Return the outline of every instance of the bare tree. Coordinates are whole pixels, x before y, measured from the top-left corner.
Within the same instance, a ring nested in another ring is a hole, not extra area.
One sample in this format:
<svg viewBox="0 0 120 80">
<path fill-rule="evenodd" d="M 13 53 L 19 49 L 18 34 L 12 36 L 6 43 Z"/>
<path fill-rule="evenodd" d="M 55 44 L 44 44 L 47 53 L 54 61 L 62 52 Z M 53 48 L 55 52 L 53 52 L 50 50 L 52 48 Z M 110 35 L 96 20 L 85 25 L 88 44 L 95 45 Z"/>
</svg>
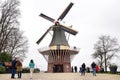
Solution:
<svg viewBox="0 0 120 80">
<path fill-rule="evenodd" d="M 18 29 L 19 28 L 13 28 L 15 29 L 11 31 L 9 35 L 7 41 L 8 39 L 7 44 L 5 48 L 5 51 L 9 53 L 14 57 L 15 56 L 19 56 L 21 60 L 22 58 L 22 61 L 25 57 L 25 52 L 27 52 L 28 46 L 28 41 L 26 37 L 24 35 L 23 37 L 23 32 Z"/>
<path fill-rule="evenodd" d="M 100 65 L 100 69 L 103 68 L 104 58 L 103 53 L 99 50 L 97 50 L 92 54 L 93 58 L 94 58 L 98 60 L 98 64 Z"/>
<path fill-rule="evenodd" d="M 26 54 L 22 54 L 26 52 L 24 51 L 27 51 L 28 44 L 28 40 L 24 37 L 23 36 L 23 31 L 22 33 L 19 29 L 19 23 L 18 19 L 20 16 L 20 12 L 19 8 L 20 2 L 17 0 L 6 0 L 2 3 L 0 3 L 0 52 L 6 51 L 11 54 L 12 54 L 13 57 L 19 54 L 19 55 L 23 56 Z"/>
<path fill-rule="evenodd" d="M 93 55 L 95 57 L 101 59 L 101 64 L 105 63 L 104 67 L 105 65 L 105 71 L 107 71 L 107 67 L 109 60 L 113 58 L 113 57 L 117 55 L 116 54 L 120 49 L 120 47 L 118 43 L 117 44 L 117 39 L 116 38 L 112 38 L 109 36 L 104 35 L 100 36 L 98 41 L 97 42 L 94 46 L 95 52 Z"/>
<path fill-rule="evenodd" d="M 5 45 L 7 38 L 13 27 L 15 27 L 19 25 L 19 23 L 17 19 L 19 17 L 20 13 L 19 8 L 17 8 L 19 4 L 19 1 L 15 0 L 8 0 L 4 2 L 0 5 L 0 13 L 1 11 L 0 20 L 0 53 L 2 51 Z"/>
</svg>

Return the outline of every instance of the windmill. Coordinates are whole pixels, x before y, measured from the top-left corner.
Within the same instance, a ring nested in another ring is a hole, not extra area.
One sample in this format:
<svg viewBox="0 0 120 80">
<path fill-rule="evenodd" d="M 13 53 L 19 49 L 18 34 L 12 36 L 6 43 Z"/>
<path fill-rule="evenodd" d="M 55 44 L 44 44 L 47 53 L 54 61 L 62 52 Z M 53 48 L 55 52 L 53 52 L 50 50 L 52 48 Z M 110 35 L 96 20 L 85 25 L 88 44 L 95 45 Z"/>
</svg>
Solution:
<svg viewBox="0 0 120 80">
<path fill-rule="evenodd" d="M 79 51 L 79 49 L 75 47 L 70 47 L 66 38 L 65 33 L 66 32 L 70 34 L 75 35 L 77 34 L 77 31 L 65 26 L 62 24 L 60 24 L 60 21 L 64 20 L 63 19 L 69 11 L 73 5 L 72 1 L 63 12 L 58 18 L 57 21 L 54 19 L 42 13 L 38 16 L 40 16 L 45 19 L 55 24 L 52 25 L 52 26 L 47 29 L 47 30 L 42 36 L 36 43 L 39 44 L 48 33 L 51 29 L 53 32 L 53 34 L 51 42 L 49 46 L 49 47 L 39 49 L 39 51 L 44 57 L 47 60 L 48 64 L 48 72 L 71 72 L 71 60 L 75 54 L 76 55 Z"/>
</svg>

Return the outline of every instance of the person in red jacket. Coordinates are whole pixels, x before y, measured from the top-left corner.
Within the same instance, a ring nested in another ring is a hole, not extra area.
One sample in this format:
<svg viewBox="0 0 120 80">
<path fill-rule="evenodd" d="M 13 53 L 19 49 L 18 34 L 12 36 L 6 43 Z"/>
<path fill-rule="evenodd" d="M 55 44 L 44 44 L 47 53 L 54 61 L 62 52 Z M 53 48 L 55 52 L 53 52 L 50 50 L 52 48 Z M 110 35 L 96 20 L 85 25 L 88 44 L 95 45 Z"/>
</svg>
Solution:
<svg viewBox="0 0 120 80">
<path fill-rule="evenodd" d="M 96 72 L 100 71 L 99 70 L 99 68 L 97 64 L 96 66 Z"/>
</svg>

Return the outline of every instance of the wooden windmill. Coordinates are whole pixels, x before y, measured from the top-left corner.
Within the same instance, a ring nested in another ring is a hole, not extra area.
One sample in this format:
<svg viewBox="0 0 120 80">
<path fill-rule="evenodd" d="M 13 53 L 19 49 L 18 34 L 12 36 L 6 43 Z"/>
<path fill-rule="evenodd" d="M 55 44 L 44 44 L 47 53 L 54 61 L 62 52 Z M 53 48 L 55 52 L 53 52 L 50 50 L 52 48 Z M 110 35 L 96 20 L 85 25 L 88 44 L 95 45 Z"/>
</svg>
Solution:
<svg viewBox="0 0 120 80">
<path fill-rule="evenodd" d="M 63 12 L 57 20 L 56 22 L 55 19 L 52 18 L 45 15 L 46 14 L 41 13 L 40 15 L 41 17 L 46 19 L 51 22 L 55 24 L 51 26 L 36 43 L 39 44 L 42 40 L 47 34 L 51 29 L 53 32 L 53 34 L 51 42 L 49 46 L 50 47 L 44 48 L 39 49 L 39 52 L 44 56 L 48 63 L 48 72 L 71 72 L 71 61 L 74 55 L 76 55 L 79 51 L 79 49 L 75 47 L 70 47 L 66 38 L 65 33 L 65 32 L 69 33 L 73 35 L 76 35 L 77 33 L 78 32 L 74 30 L 59 23 L 59 21 L 63 20 L 63 19 L 66 15 L 73 5 L 72 1 L 68 6 Z"/>
</svg>

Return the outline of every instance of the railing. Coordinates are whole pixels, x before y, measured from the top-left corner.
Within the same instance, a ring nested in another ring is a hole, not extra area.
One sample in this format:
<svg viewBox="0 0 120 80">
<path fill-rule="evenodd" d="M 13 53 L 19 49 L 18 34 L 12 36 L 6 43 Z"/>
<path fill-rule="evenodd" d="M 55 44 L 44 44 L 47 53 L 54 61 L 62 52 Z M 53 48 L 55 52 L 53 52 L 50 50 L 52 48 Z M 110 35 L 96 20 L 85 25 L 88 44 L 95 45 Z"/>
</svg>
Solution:
<svg viewBox="0 0 120 80">
<path fill-rule="evenodd" d="M 75 47 L 70 47 L 69 49 L 71 50 L 78 51 L 81 49 L 79 48 L 78 48 L 74 46 Z"/>
<path fill-rule="evenodd" d="M 40 52 L 50 50 L 50 47 L 48 46 L 44 47 L 38 49 Z M 75 51 L 79 51 L 81 49 L 76 47 L 74 47 L 76 46 L 72 47 L 70 45 L 69 50 Z"/>
</svg>

